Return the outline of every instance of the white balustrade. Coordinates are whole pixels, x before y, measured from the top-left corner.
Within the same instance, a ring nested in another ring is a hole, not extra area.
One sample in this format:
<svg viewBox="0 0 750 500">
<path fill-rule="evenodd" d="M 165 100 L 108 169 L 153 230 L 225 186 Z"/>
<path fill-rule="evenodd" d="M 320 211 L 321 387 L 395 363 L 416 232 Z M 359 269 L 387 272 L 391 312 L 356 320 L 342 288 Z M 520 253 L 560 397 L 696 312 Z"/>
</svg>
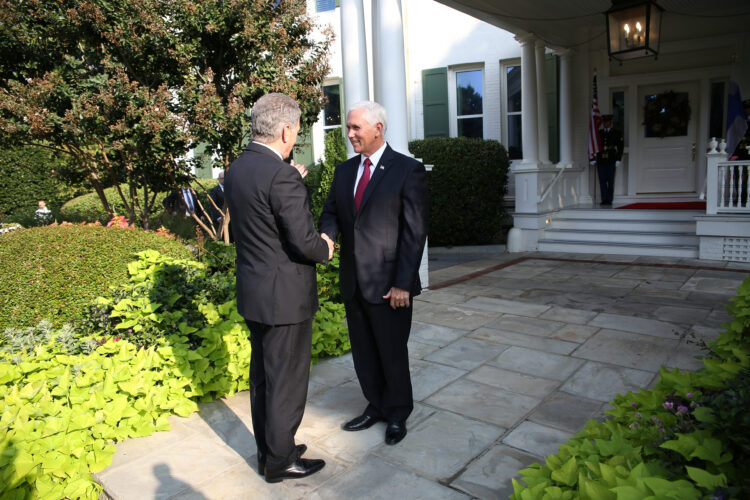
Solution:
<svg viewBox="0 0 750 500">
<path fill-rule="evenodd" d="M 727 161 L 725 141 L 722 139 L 720 144 L 719 151 L 715 151 L 715 141 L 712 141 L 711 149 L 707 154 L 706 195 L 706 213 L 711 216 L 720 213 L 750 213 L 749 179 L 750 169 L 750 161 Z"/>
</svg>

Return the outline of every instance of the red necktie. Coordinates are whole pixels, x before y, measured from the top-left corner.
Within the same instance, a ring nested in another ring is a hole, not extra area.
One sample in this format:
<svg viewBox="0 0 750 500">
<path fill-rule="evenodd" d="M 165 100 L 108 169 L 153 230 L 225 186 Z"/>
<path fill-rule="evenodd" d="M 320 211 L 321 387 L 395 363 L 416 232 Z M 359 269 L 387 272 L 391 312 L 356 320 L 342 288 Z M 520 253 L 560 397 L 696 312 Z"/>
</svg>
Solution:
<svg viewBox="0 0 750 500">
<path fill-rule="evenodd" d="M 360 205 L 362 201 L 363 195 L 370 178 L 370 167 L 372 163 L 370 159 L 366 158 L 364 162 L 364 167 L 363 172 L 356 189 L 354 198 L 356 210 L 359 210 Z"/>
</svg>

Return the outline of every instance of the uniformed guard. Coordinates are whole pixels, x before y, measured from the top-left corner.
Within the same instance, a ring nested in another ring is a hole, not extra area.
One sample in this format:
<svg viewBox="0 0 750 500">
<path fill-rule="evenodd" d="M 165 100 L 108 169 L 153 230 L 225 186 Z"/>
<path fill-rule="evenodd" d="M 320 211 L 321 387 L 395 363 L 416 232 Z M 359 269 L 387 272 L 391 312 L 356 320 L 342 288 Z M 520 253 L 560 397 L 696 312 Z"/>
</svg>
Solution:
<svg viewBox="0 0 750 500">
<path fill-rule="evenodd" d="M 601 194 L 601 205 L 612 205 L 614 187 L 615 171 L 616 167 L 620 165 L 624 147 L 624 141 L 622 132 L 613 128 L 613 114 L 606 114 L 602 116 L 603 123 L 599 131 L 601 143 L 601 150 L 596 154 L 597 172 L 599 179 Z"/>
</svg>

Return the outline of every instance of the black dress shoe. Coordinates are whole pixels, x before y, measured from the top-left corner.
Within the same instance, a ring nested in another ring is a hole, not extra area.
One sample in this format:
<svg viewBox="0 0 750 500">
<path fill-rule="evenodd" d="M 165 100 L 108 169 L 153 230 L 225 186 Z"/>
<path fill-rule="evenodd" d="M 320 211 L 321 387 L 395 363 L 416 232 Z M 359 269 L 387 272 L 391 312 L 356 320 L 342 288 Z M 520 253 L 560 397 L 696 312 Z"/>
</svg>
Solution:
<svg viewBox="0 0 750 500">
<path fill-rule="evenodd" d="M 325 466 L 324 460 L 318 459 L 310 459 L 298 458 L 294 462 L 279 470 L 265 470 L 265 480 L 269 483 L 276 483 L 286 479 L 294 479 L 306 477 L 319 471 Z"/>
<path fill-rule="evenodd" d="M 297 458 L 301 457 L 307 450 L 307 446 L 304 444 L 298 444 L 295 448 Z M 258 467 L 259 475 L 263 476 L 265 473 L 265 459 L 258 461 Z"/>
<path fill-rule="evenodd" d="M 401 441 L 405 437 L 407 433 L 405 422 L 392 422 L 388 423 L 385 434 L 385 443 L 388 445 L 394 445 Z"/>
<path fill-rule="evenodd" d="M 370 427 L 376 423 L 382 420 L 381 418 L 364 414 L 351 420 L 343 425 L 343 430 L 348 431 L 357 431 L 366 429 Z"/>
</svg>

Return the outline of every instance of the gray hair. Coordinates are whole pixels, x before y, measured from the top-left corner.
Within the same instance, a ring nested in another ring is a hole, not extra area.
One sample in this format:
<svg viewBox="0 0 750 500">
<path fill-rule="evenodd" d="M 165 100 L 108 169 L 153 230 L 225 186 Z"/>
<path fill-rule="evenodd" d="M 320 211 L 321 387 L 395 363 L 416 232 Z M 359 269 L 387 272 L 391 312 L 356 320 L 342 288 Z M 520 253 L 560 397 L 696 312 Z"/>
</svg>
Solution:
<svg viewBox="0 0 750 500">
<path fill-rule="evenodd" d="M 361 109 L 365 111 L 363 116 L 370 125 L 375 126 L 378 122 L 383 124 L 383 133 L 385 133 L 387 126 L 387 113 L 385 108 L 379 103 L 372 101 L 359 101 L 350 108 L 349 112 Z"/>
<path fill-rule="evenodd" d="M 281 136 L 284 126 L 288 125 L 294 128 L 298 123 L 301 115 L 301 111 L 295 100 L 286 95 L 278 93 L 270 93 L 263 96 L 256 101 L 251 110 L 252 140 L 263 143 L 270 143 L 277 139 Z"/>
</svg>

